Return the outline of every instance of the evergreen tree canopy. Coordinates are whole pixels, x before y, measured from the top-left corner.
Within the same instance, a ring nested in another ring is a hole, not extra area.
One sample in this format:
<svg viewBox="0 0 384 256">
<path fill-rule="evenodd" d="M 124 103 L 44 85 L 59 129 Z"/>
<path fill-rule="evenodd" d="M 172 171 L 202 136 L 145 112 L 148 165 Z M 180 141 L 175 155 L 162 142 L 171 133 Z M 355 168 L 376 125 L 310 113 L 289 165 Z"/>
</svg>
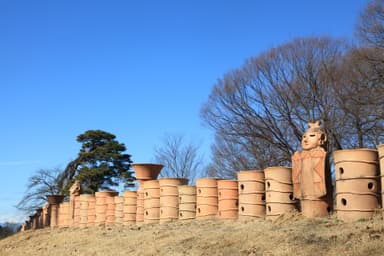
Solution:
<svg viewBox="0 0 384 256">
<path fill-rule="evenodd" d="M 127 186 L 135 180 L 132 176 L 133 172 L 129 171 L 131 162 L 131 155 L 122 153 L 126 150 L 125 145 L 115 140 L 116 136 L 107 132 L 100 130 L 89 130 L 77 137 L 77 141 L 83 144 L 77 158 L 68 164 L 68 165 L 63 173 L 62 180 L 65 185 L 63 193 L 67 194 L 69 189 L 76 179 L 80 181 L 84 192 L 92 193 L 97 191 L 100 189 L 108 189 L 112 186 L 117 186 L 120 180 Z"/>
</svg>

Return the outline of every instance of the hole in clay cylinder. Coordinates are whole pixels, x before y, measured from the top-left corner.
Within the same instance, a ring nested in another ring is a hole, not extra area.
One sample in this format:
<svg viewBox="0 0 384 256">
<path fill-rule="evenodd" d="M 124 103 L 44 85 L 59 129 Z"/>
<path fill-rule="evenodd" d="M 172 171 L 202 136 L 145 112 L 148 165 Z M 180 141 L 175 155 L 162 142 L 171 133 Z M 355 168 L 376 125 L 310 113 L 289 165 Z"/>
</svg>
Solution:
<svg viewBox="0 0 384 256">
<path fill-rule="evenodd" d="M 160 213 L 163 214 L 163 210 L 161 210 Z"/>
<path fill-rule="evenodd" d="M 271 206 L 266 207 L 268 208 L 268 212 L 271 212 Z"/>
<path fill-rule="evenodd" d="M 291 200 L 295 199 L 294 198 L 292 193 L 290 193 L 289 198 Z"/>
<path fill-rule="evenodd" d="M 219 198 L 221 196 L 221 192 L 219 192 L 218 194 Z"/>
<path fill-rule="evenodd" d="M 201 211 L 199 207 L 197 210 L 198 210 L 198 213 L 202 212 Z"/>
<path fill-rule="evenodd" d="M 340 174 L 343 174 L 344 172 L 344 170 L 341 166 L 339 169 Z"/>
<path fill-rule="evenodd" d="M 179 213 L 180 217 L 184 216 L 183 215 L 182 212 Z"/>
<path fill-rule="evenodd" d="M 243 207 L 241 207 L 241 211 L 244 212 L 245 208 Z"/>
<path fill-rule="evenodd" d="M 201 194 L 202 190 L 201 192 L 201 189 L 198 189 L 198 193 Z"/>
<path fill-rule="evenodd" d="M 244 190 L 244 184 L 241 184 L 240 187 L 241 190 Z"/>
<path fill-rule="evenodd" d="M 374 184 L 371 182 L 369 182 L 368 185 L 368 189 L 372 190 L 374 188 Z"/>
<path fill-rule="evenodd" d="M 270 182 L 268 180 L 267 185 L 267 187 L 270 188 Z"/>
<path fill-rule="evenodd" d="M 239 204 L 237 199 L 236 201 L 235 204 L 235 205 L 237 208 Z"/>
<path fill-rule="evenodd" d="M 331 212 L 331 208 L 328 206 L 327 208 L 327 212 L 330 213 Z"/>
<path fill-rule="evenodd" d="M 146 192 L 145 195 L 148 196 L 148 192 Z"/>
<path fill-rule="evenodd" d="M 264 201 L 265 201 L 265 195 L 262 195 L 261 200 Z"/>
<path fill-rule="evenodd" d="M 148 215 L 149 215 L 148 211 L 146 211 L 145 214 Z"/>
<path fill-rule="evenodd" d="M 341 200 L 342 205 L 345 205 L 343 206 L 347 205 L 347 200 L 343 198 Z"/>
<path fill-rule="evenodd" d="M 179 200 L 182 201 L 182 197 L 180 195 Z"/>
</svg>

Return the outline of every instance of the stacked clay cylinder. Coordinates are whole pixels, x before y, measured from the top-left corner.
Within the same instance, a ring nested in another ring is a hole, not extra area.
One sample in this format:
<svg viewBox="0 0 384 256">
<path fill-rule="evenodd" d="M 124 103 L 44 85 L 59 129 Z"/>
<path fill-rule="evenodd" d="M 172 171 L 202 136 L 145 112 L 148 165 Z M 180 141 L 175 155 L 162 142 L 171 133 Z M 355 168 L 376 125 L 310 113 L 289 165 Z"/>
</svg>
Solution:
<svg viewBox="0 0 384 256">
<path fill-rule="evenodd" d="M 62 201 L 63 203 L 64 196 L 60 195 L 49 195 L 48 194 L 47 199 L 49 205 L 50 225 L 50 227 L 58 227 L 58 211 L 59 205 Z"/>
<path fill-rule="evenodd" d="M 275 220 L 280 216 L 284 214 L 296 210 L 296 202 L 293 196 L 292 171 L 289 167 L 279 167 L 269 167 L 264 170 L 265 178 L 265 188 L 266 194 L 265 198 L 266 202 L 266 219 L 271 220 Z"/>
<path fill-rule="evenodd" d="M 238 182 L 235 180 L 219 180 L 217 181 L 218 193 L 218 218 L 223 220 L 230 219 L 237 219 L 238 217 Z"/>
<path fill-rule="evenodd" d="M 185 185 L 188 183 L 188 179 L 180 178 L 159 178 L 160 198 L 160 223 L 169 222 L 173 221 L 178 219 L 179 213 L 179 198 L 178 185 Z"/>
<path fill-rule="evenodd" d="M 124 203 L 123 208 L 123 224 L 125 225 L 134 224 L 136 223 L 137 201 L 137 192 L 135 191 L 130 191 L 128 190 L 123 192 Z M 144 196 L 143 192 L 141 196 Z M 144 205 L 143 206 L 142 204 L 142 206 L 144 210 Z M 144 204 L 143 202 L 142 200 L 143 205 Z"/>
<path fill-rule="evenodd" d="M 217 216 L 218 210 L 218 192 L 217 183 L 218 179 L 214 178 L 200 178 L 196 180 L 196 192 L 197 190 L 196 204 L 197 208 L 196 213 L 196 218 L 213 218 Z"/>
<path fill-rule="evenodd" d="M 60 203 L 58 211 L 58 226 L 59 228 L 68 227 L 69 225 L 69 219 L 70 207 L 69 202 L 64 202 Z"/>
<path fill-rule="evenodd" d="M 238 183 L 239 203 L 239 208 L 238 210 L 239 218 L 258 217 L 265 217 L 265 179 L 263 170 L 246 170 L 237 172 Z"/>
<path fill-rule="evenodd" d="M 377 150 L 367 149 L 352 149 L 348 150 L 339 150 L 334 152 L 334 156 L 336 179 L 336 202 L 337 218 L 347 222 L 371 218 L 379 205 L 379 181 L 378 154 Z"/>
<path fill-rule="evenodd" d="M 112 224 L 114 220 L 114 197 L 118 195 L 118 192 L 114 191 L 105 191 L 101 192 L 96 192 L 95 195 L 95 211 L 96 215 L 95 224 L 96 226 L 100 226 Z"/>
<path fill-rule="evenodd" d="M 378 149 L 379 165 L 380 175 L 381 183 L 380 181 L 381 189 L 381 197 L 382 201 L 381 204 L 383 209 L 384 207 L 383 208 L 384 192 L 383 186 L 384 182 L 384 144 L 380 144 L 382 145 L 378 145 Z"/>
<path fill-rule="evenodd" d="M 139 187 L 137 191 L 136 206 L 136 223 L 140 223 L 144 222 L 144 190 L 143 185 L 144 181 L 139 181 Z"/>
<path fill-rule="evenodd" d="M 96 199 L 95 195 L 91 195 L 93 196 L 88 197 L 88 202 L 87 219 L 87 227 L 90 227 L 95 226 L 96 218 Z"/>
<path fill-rule="evenodd" d="M 145 216 L 144 207 L 144 190 L 143 185 L 144 181 L 155 180 L 156 180 L 158 175 L 163 167 L 164 166 L 160 164 L 144 163 L 135 163 L 130 165 L 133 169 L 135 173 L 136 180 L 138 181 L 139 185 L 137 192 L 136 207 L 136 224 L 144 222 L 144 214 Z"/>
<path fill-rule="evenodd" d="M 196 197 L 197 199 L 196 192 L 196 186 L 183 185 L 178 186 L 179 202 L 179 220 L 188 220 L 195 219 L 196 215 Z"/>
<path fill-rule="evenodd" d="M 49 204 L 45 204 L 43 208 L 43 213 L 42 211 L 43 219 L 43 227 L 48 227 L 50 222 L 50 215 L 49 208 Z"/>
<path fill-rule="evenodd" d="M 114 198 L 115 208 L 114 219 L 114 223 L 117 224 L 123 224 L 123 220 L 124 216 L 123 212 L 124 202 L 124 197 L 122 196 L 117 196 L 115 197 Z"/>
<path fill-rule="evenodd" d="M 75 196 L 74 199 L 74 207 L 72 215 L 72 222 L 71 224 L 76 227 L 78 227 L 80 222 L 80 200 L 79 196 Z"/>
<path fill-rule="evenodd" d="M 79 222 L 79 227 L 82 228 L 87 227 L 88 219 L 88 214 L 89 198 L 93 196 L 89 194 L 82 194 L 78 196 L 79 198 L 79 217 L 80 215 Z"/>
<path fill-rule="evenodd" d="M 160 192 L 159 181 L 157 180 L 146 180 L 148 181 L 144 181 L 143 185 L 144 191 L 144 223 L 147 224 L 155 223 L 159 223 L 160 215 Z"/>
</svg>

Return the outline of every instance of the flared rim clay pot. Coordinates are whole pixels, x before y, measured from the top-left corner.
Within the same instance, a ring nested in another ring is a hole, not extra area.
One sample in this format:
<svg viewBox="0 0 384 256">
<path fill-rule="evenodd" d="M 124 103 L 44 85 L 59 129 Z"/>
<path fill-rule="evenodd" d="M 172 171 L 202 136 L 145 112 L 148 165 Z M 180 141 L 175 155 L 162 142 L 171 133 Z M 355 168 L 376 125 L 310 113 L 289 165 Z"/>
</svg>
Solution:
<svg viewBox="0 0 384 256">
<path fill-rule="evenodd" d="M 62 195 L 47 195 L 46 198 L 47 196 L 47 200 L 49 204 L 59 204 L 63 202 L 64 198 L 64 196 Z"/>
<path fill-rule="evenodd" d="M 135 173 L 135 176 L 137 180 L 155 180 L 164 166 L 162 164 L 144 163 L 133 163 L 135 164 L 131 164 L 131 166 L 133 169 Z"/>
</svg>

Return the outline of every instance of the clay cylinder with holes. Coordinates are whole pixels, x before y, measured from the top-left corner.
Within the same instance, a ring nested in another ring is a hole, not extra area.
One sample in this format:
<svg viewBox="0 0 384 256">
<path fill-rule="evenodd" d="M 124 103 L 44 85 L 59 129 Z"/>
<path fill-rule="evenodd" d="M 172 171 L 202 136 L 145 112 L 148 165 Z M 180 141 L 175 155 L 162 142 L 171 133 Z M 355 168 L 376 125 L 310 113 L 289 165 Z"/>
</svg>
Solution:
<svg viewBox="0 0 384 256">
<path fill-rule="evenodd" d="M 258 217 L 265 217 L 265 178 L 263 170 L 245 170 L 237 172 L 238 184 L 239 203 L 238 212 L 239 218 Z"/>
<path fill-rule="evenodd" d="M 59 204 L 58 213 L 58 227 L 62 228 L 64 227 L 68 227 L 69 225 L 69 202 L 63 202 Z"/>
<path fill-rule="evenodd" d="M 219 180 L 217 181 L 218 193 L 218 215 L 219 219 L 225 220 L 226 219 L 237 219 L 238 217 L 238 182 L 235 180 Z"/>
<path fill-rule="evenodd" d="M 266 219 L 273 220 L 277 219 L 280 216 L 288 212 L 294 211 L 296 208 L 296 202 L 293 197 L 292 171 L 291 168 L 278 166 L 279 167 L 269 167 L 264 170 L 265 175 L 266 207 Z"/>
<path fill-rule="evenodd" d="M 144 190 L 143 185 L 144 181 L 139 181 L 140 184 L 138 190 L 137 189 L 137 194 L 136 217 L 136 223 L 143 223 L 144 221 Z"/>
<path fill-rule="evenodd" d="M 88 203 L 87 220 L 87 227 L 90 227 L 95 226 L 96 216 L 96 199 L 94 195 L 93 195 L 88 198 Z"/>
<path fill-rule="evenodd" d="M 334 156 L 336 177 L 336 207 L 338 219 L 348 222 L 355 221 L 362 219 L 371 218 L 379 205 L 379 189 L 380 185 L 378 176 L 379 172 L 378 161 L 379 163 L 378 153 L 376 150 L 366 149 L 351 149 L 349 150 L 339 150 L 334 152 Z"/>
<path fill-rule="evenodd" d="M 89 198 L 93 196 L 89 194 L 81 194 L 83 195 L 79 195 L 79 227 L 83 228 L 86 227 L 87 227 L 88 218 L 88 214 Z"/>
<path fill-rule="evenodd" d="M 126 225 L 135 224 L 136 222 L 137 202 L 137 191 L 128 191 L 128 190 L 123 192 L 124 203 L 123 206 L 123 224 Z"/>
<path fill-rule="evenodd" d="M 179 187 L 178 185 L 179 201 L 179 217 L 178 215 L 179 220 L 188 220 L 195 219 L 196 215 L 196 186 L 181 185 Z"/>
<path fill-rule="evenodd" d="M 146 224 L 155 223 L 159 223 L 160 213 L 160 192 L 159 181 L 157 180 L 147 180 L 149 181 L 144 181 L 143 185 L 144 191 L 144 223 Z"/>
<path fill-rule="evenodd" d="M 96 192 L 95 195 L 95 212 L 96 214 L 95 225 L 100 226 L 113 224 L 114 220 L 114 197 L 118 195 L 118 192 L 114 191 L 104 191 L 102 192 Z"/>
<path fill-rule="evenodd" d="M 218 196 L 217 183 L 218 179 L 214 178 L 201 178 L 196 180 L 196 192 L 197 190 L 196 205 L 197 208 L 196 213 L 196 218 L 213 218 L 217 215 L 218 209 Z"/>
<path fill-rule="evenodd" d="M 179 213 L 179 197 L 178 186 L 188 184 L 188 179 L 180 178 L 159 178 L 160 196 L 160 223 L 169 222 L 173 221 L 178 219 Z"/>
<path fill-rule="evenodd" d="M 122 196 L 116 196 L 114 197 L 115 205 L 114 222 L 114 223 L 120 225 L 118 224 L 123 224 L 123 219 L 124 215 L 123 215 L 124 197 Z"/>
<path fill-rule="evenodd" d="M 380 144 L 382 145 L 378 145 L 378 154 L 379 160 L 380 178 L 381 176 L 380 181 L 381 197 L 382 201 L 383 201 L 384 195 L 384 188 L 383 190 L 384 184 L 384 144 Z M 382 207 L 383 209 L 384 207 L 382 205 Z M 381 204 L 383 205 L 383 202 Z M 383 213 L 384 215 L 384 210 Z"/>
</svg>

